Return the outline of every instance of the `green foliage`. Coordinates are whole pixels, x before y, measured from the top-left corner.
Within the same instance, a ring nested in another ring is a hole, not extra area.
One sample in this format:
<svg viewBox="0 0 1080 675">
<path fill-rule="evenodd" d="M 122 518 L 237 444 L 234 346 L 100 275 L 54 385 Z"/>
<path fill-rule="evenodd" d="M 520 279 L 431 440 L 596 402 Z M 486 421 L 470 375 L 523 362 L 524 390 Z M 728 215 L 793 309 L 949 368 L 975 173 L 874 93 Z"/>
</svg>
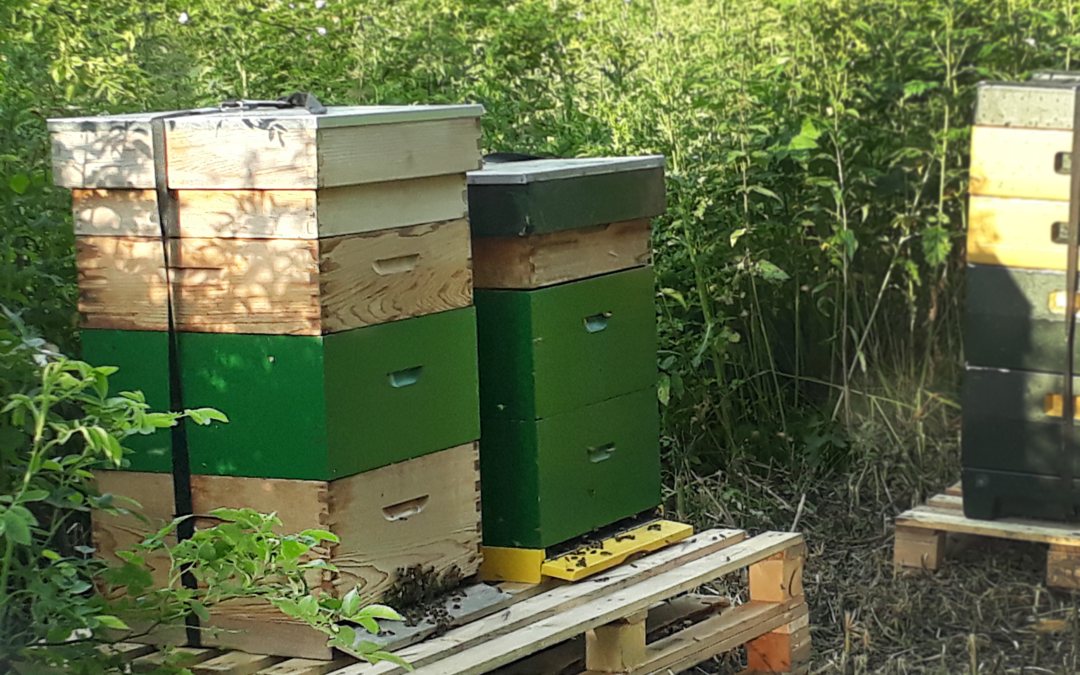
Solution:
<svg viewBox="0 0 1080 675">
<path fill-rule="evenodd" d="M 850 444 L 833 442 L 870 419 L 890 430 L 885 439 L 896 449 L 926 443 L 927 434 L 952 435 L 950 398 L 958 378 L 966 155 L 976 82 L 983 79 L 1023 78 L 1033 69 L 1071 67 L 1078 42 L 1075 5 L 1062 0 L 754 0 L 748 2 L 611 0 L 403 0 L 391 3 L 362 0 L 160 0 L 136 5 L 118 0 L 15 0 L 0 8 L 0 136 L 4 149 L 0 209 L 17 263 L 0 271 L 0 299 L 31 312 L 26 318 L 56 341 L 69 341 L 73 301 L 70 243 L 62 193 L 48 186 L 47 142 L 41 118 L 47 115 L 169 109 L 209 104 L 231 97 L 273 98 L 294 90 L 309 90 L 330 104 L 481 102 L 487 149 L 562 155 L 662 153 L 668 157 L 669 212 L 655 227 L 663 430 L 671 462 L 710 471 L 742 456 L 801 462 L 826 470 L 842 464 Z M 890 398 L 888 385 L 903 379 L 929 407 Z"/>
<path fill-rule="evenodd" d="M 180 414 L 151 412 L 139 392 L 110 395 L 108 377 L 116 368 L 92 366 L 65 358 L 26 328 L 19 316 L 5 310 L 0 320 L 0 636 L 0 671 L 9 672 L 13 667 L 24 673 L 120 673 L 118 657 L 97 647 L 161 625 L 181 624 L 189 613 L 208 620 L 211 607 L 244 598 L 262 598 L 325 633 L 333 646 L 347 646 L 372 660 L 401 660 L 358 638 L 356 630 L 342 621 L 357 623 L 365 630 L 377 629 L 375 618 L 401 619 L 393 610 L 380 606 L 361 607 L 355 589 L 340 600 L 315 593 L 306 576 L 334 569 L 319 557 L 323 544 L 337 542 L 333 534 L 315 529 L 295 535 L 275 535 L 281 519 L 249 510 L 219 510 L 209 514 L 220 522 L 172 545 L 179 518 L 130 551 L 117 552 L 123 564 L 111 566 L 91 555 L 87 516 L 92 509 L 115 514 L 138 510 L 139 505 L 120 505 L 110 494 L 100 494 L 93 485 L 91 470 L 125 465 L 123 442 L 131 436 L 173 426 L 185 417 L 197 425 L 228 421 L 222 413 L 211 409 L 188 410 Z M 164 557 L 169 561 L 168 583 L 155 588 L 147 561 Z M 183 583 L 184 573 L 190 574 L 198 588 Z"/>
</svg>

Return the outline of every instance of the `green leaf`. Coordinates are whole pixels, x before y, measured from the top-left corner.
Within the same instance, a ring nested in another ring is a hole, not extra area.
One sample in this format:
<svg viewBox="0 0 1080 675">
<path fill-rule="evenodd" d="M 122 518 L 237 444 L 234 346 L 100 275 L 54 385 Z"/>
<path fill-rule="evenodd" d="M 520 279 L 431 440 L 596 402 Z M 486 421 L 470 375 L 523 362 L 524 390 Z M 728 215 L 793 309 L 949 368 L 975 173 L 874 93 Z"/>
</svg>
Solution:
<svg viewBox="0 0 1080 675">
<path fill-rule="evenodd" d="M 208 622 L 212 619 L 206 606 L 199 602 L 192 602 L 191 605 L 192 611 L 201 621 Z"/>
<path fill-rule="evenodd" d="M 730 246 L 734 248 L 739 238 L 747 232 L 747 228 L 739 228 L 733 232 L 730 236 Z"/>
<path fill-rule="evenodd" d="M 32 515 L 28 518 L 29 512 L 24 508 L 16 506 L 4 512 L 0 521 L 3 526 L 3 534 L 13 542 L 19 545 L 29 546 L 32 542 L 31 525 L 34 521 Z"/>
<path fill-rule="evenodd" d="M 347 593 L 342 599 L 341 613 L 346 617 L 351 617 L 359 608 L 359 595 L 357 589 L 354 588 Z"/>
<path fill-rule="evenodd" d="M 331 532 L 324 530 L 310 529 L 302 532 L 300 536 L 311 537 L 321 541 L 328 541 L 332 543 L 339 543 L 339 538 Z"/>
<path fill-rule="evenodd" d="M 319 608 L 317 599 L 313 596 L 309 595 L 301 599 L 297 604 L 301 617 L 308 619 L 314 618 L 318 614 Z"/>
<path fill-rule="evenodd" d="M 8 186 L 17 194 L 23 194 L 29 186 L 31 182 L 29 176 L 24 173 L 17 173 L 9 181 Z"/>
<path fill-rule="evenodd" d="M 110 615 L 98 615 L 96 618 L 99 623 L 106 627 L 121 630 L 130 630 L 129 626 L 122 620 L 118 617 Z"/>
<path fill-rule="evenodd" d="M 228 418 L 222 413 L 212 408 L 199 408 L 197 409 L 190 409 L 185 411 L 189 418 L 197 424 L 205 426 L 214 421 L 219 421 L 224 423 L 228 423 Z"/>
<path fill-rule="evenodd" d="M 375 604 L 364 607 L 357 615 L 362 616 L 397 621 L 404 621 L 404 619 L 397 611 L 387 606 L 378 604 Z"/>
<path fill-rule="evenodd" d="M 295 560 L 307 552 L 311 548 L 292 538 L 287 538 L 282 541 L 282 556 L 287 560 Z"/>
<path fill-rule="evenodd" d="M 929 264 L 935 266 L 943 264 L 946 260 L 952 248 L 952 243 L 949 238 L 949 234 L 941 225 L 935 225 L 926 229 L 923 233 L 922 241 L 924 253 Z"/>
</svg>

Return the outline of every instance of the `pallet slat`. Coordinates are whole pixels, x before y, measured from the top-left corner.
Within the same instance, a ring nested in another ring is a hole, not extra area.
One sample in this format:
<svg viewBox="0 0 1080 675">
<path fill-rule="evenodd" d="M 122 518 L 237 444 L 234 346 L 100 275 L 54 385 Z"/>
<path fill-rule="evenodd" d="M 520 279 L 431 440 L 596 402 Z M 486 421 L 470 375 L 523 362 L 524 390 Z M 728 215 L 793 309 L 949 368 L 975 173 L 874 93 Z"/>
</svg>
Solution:
<svg viewBox="0 0 1080 675">
<path fill-rule="evenodd" d="M 422 665 L 414 671 L 417 675 L 478 675 L 555 644 L 584 631 L 592 629 L 646 608 L 655 602 L 695 588 L 706 582 L 764 560 L 802 540 L 801 535 L 786 533 L 766 533 L 735 545 L 726 550 L 708 555 L 580 606 L 574 612 L 564 613 L 535 623 L 429 665 Z M 793 608 L 799 603 L 792 601 Z"/>
</svg>

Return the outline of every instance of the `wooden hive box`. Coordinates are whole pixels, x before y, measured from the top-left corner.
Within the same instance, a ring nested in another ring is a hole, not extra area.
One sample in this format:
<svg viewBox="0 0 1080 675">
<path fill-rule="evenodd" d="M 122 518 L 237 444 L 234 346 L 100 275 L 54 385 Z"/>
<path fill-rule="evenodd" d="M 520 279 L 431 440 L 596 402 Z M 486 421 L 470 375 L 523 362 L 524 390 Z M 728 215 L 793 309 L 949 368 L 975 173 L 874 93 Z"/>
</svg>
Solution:
<svg viewBox="0 0 1080 675">
<path fill-rule="evenodd" d="M 188 447 L 192 473 L 201 474 L 317 480 L 333 480 L 472 441 L 479 437 L 475 312 L 471 307 L 322 336 L 304 336 L 195 333 L 178 333 L 183 394 L 185 407 L 213 407 L 228 414 L 230 423 L 188 427 Z M 167 334 L 163 332 L 83 330 L 84 360 L 121 368 L 110 380 L 116 390 L 143 389 L 155 410 L 168 408 Z M 172 471 L 169 430 L 160 430 L 149 436 L 132 438 L 131 471 Z"/>
<path fill-rule="evenodd" d="M 164 124 L 163 140 L 153 137 L 149 115 L 50 120 L 56 184 L 73 188 L 82 325 L 93 329 L 163 330 L 167 327 L 166 284 L 172 285 L 176 326 L 183 331 L 319 335 L 471 305 L 471 258 L 465 200 L 465 171 L 479 166 L 479 106 L 400 106 L 396 107 L 332 107 L 319 116 L 300 109 L 235 111 L 170 118 Z M 166 145 L 165 175 L 176 202 L 166 269 L 153 176 L 154 143 Z"/>
<path fill-rule="evenodd" d="M 655 385 L 657 377 L 653 268 L 643 267 L 531 291 L 477 290 L 476 295 L 480 381 L 481 413 L 482 417 L 527 420 L 541 419 Z"/>
<path fill-rule="evenodd" d="M 338 597 L 357 587 L 364 604 L 378 601 L 397 579 L 398 570 L 422 565 L 434 574 L 470 576 L 477 572 L 480 560 L 479 462 L 476 443 L 471 443 L 335 481 L 284 480 L 194 475 L 191 484 L 194 511 L 203 515 L 217 508 L 251 508 L 264 513 L 275 512 L 282 521 L 282 535 L 314 528 L 330 530 L 341 542 L 320 553 L 339 570 L 335 572 L 313 573 L 309 585 Z M 211 626 L 221 631 L 203 633 L 204 646 L 224 646 L 256 653 L 323 659 L 332 657 L 323 635 L 280 614 L 267 603 L 233 600 L 213 608 Z M 144 513 L 155 523 L 171 520 L 171 477 L 159 474 L 99 472 L 98 479 L 103 489 L 142 500 Z M 149 530 L 131 517 L 121 518 L 94 513 L 94 532 L 100 555 L 115 561 L 115 551 L 133 544 Z M 160 579 L 167 563 L 154 560 L 155 576 Z M 168 499 L 161 499 L 161 492 L 167 487 Z"/>
</svg>

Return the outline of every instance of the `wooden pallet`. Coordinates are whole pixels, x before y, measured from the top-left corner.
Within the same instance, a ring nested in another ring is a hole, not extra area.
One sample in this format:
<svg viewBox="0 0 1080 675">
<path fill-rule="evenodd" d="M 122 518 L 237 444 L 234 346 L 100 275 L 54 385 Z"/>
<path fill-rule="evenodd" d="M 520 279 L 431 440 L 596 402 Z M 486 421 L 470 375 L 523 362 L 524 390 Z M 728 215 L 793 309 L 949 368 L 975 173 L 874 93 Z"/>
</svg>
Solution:
<svg viewBox="0 0 1080 675">
<path fill-rule="evenodd" d="M 497 612 L 393 651 L 415 667 L 417 675 L 479 675 L 492 672 L 502 675 L 577 675 L 583 673 L 676 673 L 737 647 L 747 647 L 750 672 L 807 673 L 810 647 L 807 607 L 802 593 L 802 568 L 806 550 L 801 534 L 767 533 L 749 539 L 742 530 L 710 530 L 584 581 L 572 583 L 555 581 L 521 590 L 515 602 Z M 334 661 L 318 661 L 188 648 L 185 666 L 198 675 L 405 675 L 405 669 L 388 662 L 371 664 L 345 655 Z M 749 598 L 737 605 L 735 599 L 694 595 L 693 591 L 724 576 L 749 568 Z M 147 645 L 122 645 L 135 673 L 151 670 L 164 656 Z"/>
<path fill-rule="evenodd" d="M 1080 589 L 1080 529 L 1073 524 L 1012 518 L 991 521 L 970 519 L 964 516 L 962 491 L 959 482 L 945 492 L 929 499 L 926 504 L 905 512 L 896 518 L 894 560 L 898 567 L 936 570 L 947 553 L 946 544 L 948 534 L 969 535 L 1048 544 L 1050 548 L 1047 560 L 1047 587 L 1067 589 Z"/>
</svg>

